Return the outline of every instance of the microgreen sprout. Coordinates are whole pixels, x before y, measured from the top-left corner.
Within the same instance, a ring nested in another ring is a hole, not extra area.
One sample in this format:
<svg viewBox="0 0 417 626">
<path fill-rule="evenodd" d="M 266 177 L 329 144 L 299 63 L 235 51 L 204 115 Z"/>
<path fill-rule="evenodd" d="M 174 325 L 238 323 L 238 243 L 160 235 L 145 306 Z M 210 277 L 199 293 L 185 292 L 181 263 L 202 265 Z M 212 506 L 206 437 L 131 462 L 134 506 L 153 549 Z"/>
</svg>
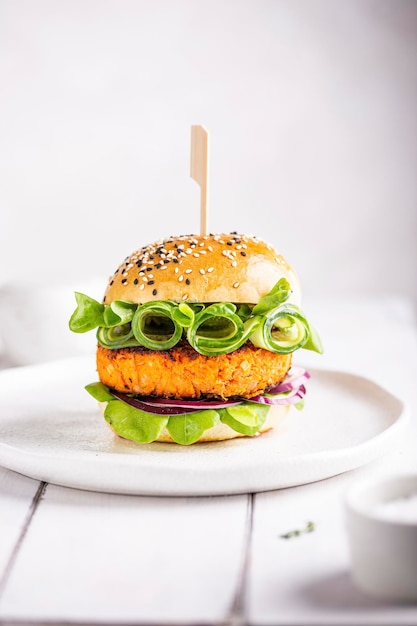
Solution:
<svg viewBox="0 0 417 626">
<path fill-rule="evenodd" d="M 296 529 L 288 532 L 284 534 L 280 535 L 280 538 L 286 539 L 290 539 L 301 535 L 302 534 L 313 532 L 316 528 L 316 526 L 315 522 L 309 521 L 304 528 L 300 529 Z"/>
</svg>

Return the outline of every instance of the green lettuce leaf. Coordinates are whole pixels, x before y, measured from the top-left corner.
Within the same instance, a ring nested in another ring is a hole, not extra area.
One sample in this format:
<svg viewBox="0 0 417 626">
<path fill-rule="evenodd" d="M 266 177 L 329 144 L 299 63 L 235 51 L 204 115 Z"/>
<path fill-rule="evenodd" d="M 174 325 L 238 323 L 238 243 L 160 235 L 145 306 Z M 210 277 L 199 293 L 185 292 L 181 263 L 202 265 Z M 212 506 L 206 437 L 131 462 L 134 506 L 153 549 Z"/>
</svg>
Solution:
<svg viewBox="0 0 417 626">
<path fill-rule="evenodd" d="M 89 384 L 85 386 L 86 391 L 96 400 L 100 402 L 106 402 L 114 400 L 114 396 L 110 393 L 109 388 L 100 382 L 95 382 Z"/>
<path fill-rule="evenodd" d="M 218 412 L 214 410 L 204 410 L 181 415 L 170 416 L 167 426 L 168 431 L 174 441 L 179 444 L 188 445 L 195 443 L 203 434 L 207 430 L 218 424 L 220 420 L 220 416 Z"/>
<path fill-rule="evenodd" d="M 289 297 L 291 293 L 291 288 L 289 282 L 285 278 L 281 278 L 275 285 L 268 294 L 267 294 L 256 304 L 252 310 L 252 313 L 256 315 L 264 315 L 286 301 Z"/>
<path fill-rule="evenodd" d="M 309 330 L 309 336 L 306 342 L 303 346 L 303 349 L 306 349 L 314 351 L 322 355 L 324 351 L 320 337 L 314 327 L 308 324 Z"/>
<path fill-rule="evenodd" d="M 235 407 L 231 407 L 219 410 L 221 422 L 227 425 L 238 433 L 249 436 L 252 436 L 257 433 L 265 421 L 270 407 L 269 405 L 257 404 L 248 402 Z"/>
<path fill-rule="evenodd" d="M 113 398 L 107 405 L 104 412 L 104 416 L 106 420 L 115 432 L 122 437 L 140 443 L 149 443 L 155 441 L 161 434 L 168 422 L 168 417 L 150 414 L 130 406 L 122 402 Z"/>
<path fill-rule="evenodd" d="M 245 435 L 252 436 L 262 427 L 271 406 L 247 402 L 237 406 L 216 410 L 208 409 L 181 415 L 161 416 L 146 412 L 131 406 L 114 397 L 107 386 L 100 382 L 95 382 L 84 387 L 95 400 L 107 403 L 104 413 L 105 420 L 119 436 L 140 443 L 149 443 L 157 439 L 166 427 L 174 442 L 183 445 L 189 445 L 195 443 L 203 434 L 207 430 L 217 425 L 220 421 L 239 433 Z"/>
<path fill-rule="evenodd" d="M 103 326 L 110 328 L 117 326 L 121 326 L 131 322 L 138 305 L 130 302 L 119 300 L 117 300 L 112 302 L 109 306 L 105 306 L 103 317 L 104 321 Z"/>
<path fill-rule="evenodd" d="M 79 333 L 87 332 L 96 328 L 104 324 L 104 305 L 84 294 L 75 291 L 77 306 L 69 321 L 69 327 L 71 331 Z"/>
</svg>

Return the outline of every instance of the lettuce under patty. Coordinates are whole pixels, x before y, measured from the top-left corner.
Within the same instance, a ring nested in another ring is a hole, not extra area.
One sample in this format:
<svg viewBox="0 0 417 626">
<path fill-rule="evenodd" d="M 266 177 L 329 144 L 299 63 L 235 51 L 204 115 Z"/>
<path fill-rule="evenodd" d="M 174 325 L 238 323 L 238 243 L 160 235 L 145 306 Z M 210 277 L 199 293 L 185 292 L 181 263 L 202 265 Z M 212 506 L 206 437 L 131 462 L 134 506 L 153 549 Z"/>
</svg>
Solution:
<svg viewBox="0 0 417 626">
<path fill-rule="evenodd" d="M 222 422 L 242 435 L 253 436 L 259 431 L 266 419 L 271 406 L 249 402 L 242 402 L 239 406 L 217 409 L 198 410 L 180 415 L 157 415 L 136 408 L 114 397 L 108 387 L 98 382 L 86 386 L 86 390 L 98 401 L 105 403 L 104 418 L 112 429 L 121 437 L 139 443 L 150 443 L 156 440 L 166 428 L 174 442 L 183 445 L 191 445 L 200 439 L 204 432 Z"/>
</svg>

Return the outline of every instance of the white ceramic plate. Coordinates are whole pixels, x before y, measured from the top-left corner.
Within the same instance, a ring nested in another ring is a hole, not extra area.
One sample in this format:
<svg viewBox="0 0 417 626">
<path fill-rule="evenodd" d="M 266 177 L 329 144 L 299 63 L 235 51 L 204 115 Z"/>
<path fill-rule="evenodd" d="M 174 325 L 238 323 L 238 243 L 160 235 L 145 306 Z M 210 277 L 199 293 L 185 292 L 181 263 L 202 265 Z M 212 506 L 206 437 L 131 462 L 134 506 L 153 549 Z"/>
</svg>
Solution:
<svg viewBox="0 0 417 626">
<path fill-rule="evenodd" d="M 404 405 L 400 400 L 370 380 L 344 372 L 311 369 L 304 411 L 292 410 L 277 429 L 258 437 L 238 439 L 225 442 L 199 444 L 188 447 L 164 443 L 140 445 L 116 437 L 107 426 L 95 402 L 83 389 L 84 385 L 98 379 L 91 358 L 79 357 L 66 360 L 0 371 L 0 465 L 33 478 L 65 486 L 89 490 L 130 494 L 169 495 L 211 495 L 255 492 L 283 488 L 317 481 L 358 467 L 372 461 L 394 448 L 401 433 L 405 415 Z"/>
</svg>

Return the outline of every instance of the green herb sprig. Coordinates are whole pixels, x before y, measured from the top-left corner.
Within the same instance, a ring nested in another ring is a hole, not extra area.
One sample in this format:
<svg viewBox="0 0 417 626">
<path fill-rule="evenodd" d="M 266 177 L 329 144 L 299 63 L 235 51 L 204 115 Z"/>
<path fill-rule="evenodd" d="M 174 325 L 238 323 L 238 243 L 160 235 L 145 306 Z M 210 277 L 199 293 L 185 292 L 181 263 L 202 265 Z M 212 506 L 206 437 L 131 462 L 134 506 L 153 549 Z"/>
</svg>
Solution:
<svg viewBox="0 0 417 626">
<path fill-rule="evenodd" d="M 297 537 L 303 534 L 312 532 L 316 529 L 316 525 L 315 522 L 309 521 L 304 528 L 300 529 L 296 529 L 288 532 L 284 534 L 280 535 L 280 538 L 286 539 L 290 539 L 296 537 Z"/>
</svg>

